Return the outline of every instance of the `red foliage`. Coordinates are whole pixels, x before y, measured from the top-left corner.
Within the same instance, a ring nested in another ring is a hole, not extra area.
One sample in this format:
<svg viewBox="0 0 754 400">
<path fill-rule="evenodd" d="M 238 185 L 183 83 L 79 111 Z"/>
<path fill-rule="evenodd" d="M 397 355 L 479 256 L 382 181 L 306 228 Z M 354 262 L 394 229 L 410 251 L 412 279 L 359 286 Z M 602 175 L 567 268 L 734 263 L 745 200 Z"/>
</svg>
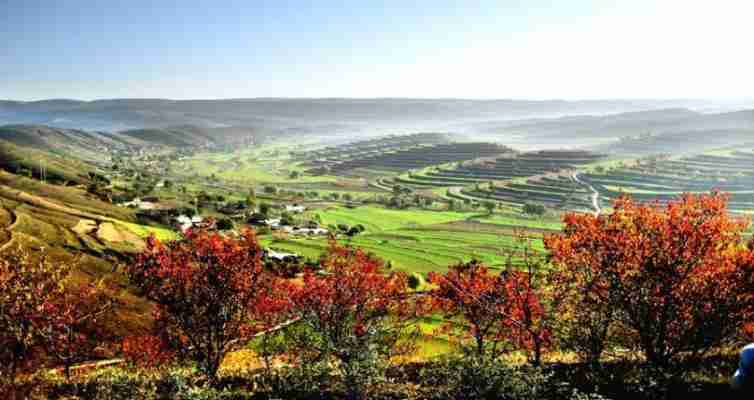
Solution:
<svg viewBox="0 0 754 400">
<path fill-rule="evenodd" d="M 167 342 L 172 344 L 186 356 L 198 362 L 201 370 L 214 382 L 221 361 L 232 346 L 266 327 L 267 313 L 276 312 L 276 307 L 269 304 L 271 300 L 268 296 L 272 280 L 262 271 L 262 252 L 253 231 L 247 231 L 238 239 L 229 238 L 219 234 L 191 230 L 183 240 L 164 244 L 152 237 L 129 271 L 131 282 L 141 289 L 147 298 L 157 303 L 156 322 L 160 336 L 168 338 Z"/>
<path fill-rule="evenodd" d="M 170 350 L 170 346 L 166 343 L 164 339 L 153 335 L 141 335 L 139 336 L 130 336 L 125 338 L 122 343 L 121 348 L 124 359 L 130 364 L 142 368 L 155 368 L 170 362 L 175 356 L 174 352 Z"/>
<path fill-rule="evenodd" d="M 507 309 L 511 332 L 509 339 L 517 349 L 523 349 L 529 352 L 532 364 L 539 365 L 541 361 L 542 351 L 551 345 L 551 334 L 549 324 L 549 313 L 542 301 L 542 288 L 537 285 L 536 271 L 520 271 L 516 270 L 508 273 L 504 278 L 505 282 L 505 292 L 509 305 Z"/>
<path fill-rule="evenodd" d="M 41 342 L 43 330 L 46 326 L 46 305 L 63 294 L 62 281 L 69 271 L 65 265 L 53 265 L 44 259 L 34 260 L 25 252 L 0 258 L 0 388 L 4 381 L 13 381 L 18 370 L 32 365 L 32 349 Z"/>
<path fill-rule="evenodd" d="M 435 309 L 444 312 L 446 316 L 446 330 L 451 336 L 458 332 L 457 325 L 462 325 L 464 336 L 473 338 L 476 355 L 495 358 L 508 349 L 506 345 L 519 349 L 536 350 L 532 361 L 538 363 L 542 347 L 549 343 L 549 332 L 544 323 L 544 308 L 540 302 L 539 295 L 533 283 L 533 274 L 520 271 L 508 271 L 498 275 L 492 274 L 483 264 L 473 261 L 469 263 L 452 266 L 444 275 L 430 273 L 429 282 L 437 286 L 431 293 L 431 299 Z"/>
<path fill-rule="evenodd" d="M 65 294 L 45 304 L 45 326 L 42 333 L 44 337 L 46 351 L 64 366 L 66 377 L 70 377 L 70 367 L 75 363 L 85 361 L 95 356 L 101 345 L 104 335 L 103 326 L 101 322 L 107 312 L 113 308 L 115 301 L 100 287 L 93 284 L 83 284 L 76 288 L 68 288 Z"/>
<path fill-rule="evenodd" d="M 563 317 L 570 317 L 578 329 L 603 334 L 596 341 L 604 339 L 614 327 L 622 330 L 621 339 L 643 351 L 649 362 L 664 366 L 677 356 L 686 355 L 696 356 L 740 332 L 743 323 L 751 318 L 754 288 L 754 256 L 744 247 L 741 235 L 748 223 L 730 217 L 726 209 L 727 197 L 714 193 L 710 195 L 687 195 L 664 206 L 636 204 L 626 197 L 616 200 L 612 214 L 597 216 L 586 214 L 567 214 L 564 219 L 566 226 L 563 234 L 548 236 L 545 241 L 560 272 L 555 282 L 562 300 Z M 600 352 L 603 344 L 593 343 L 595 351 Z"/>
<path fill-rule="evenodd" d="M 387 274 L 381 260 L 369 256 L 361 250 L 338 245 L 335 241 L 331 241 L 329 249 L 321 261 L 322 271 L 305 271 L 301 287 L 292 295 L 292 312 L 309 330 L 301 339 L 299 355 L 314 360 L 328 359 L 332 356 L 337 360 L 347 379 L 350 372 L 348 365 L 358 362 L 371 362 L 377 359 L 388 357 L 403 349 L 396 345 L 414 312 L 407 294 L 407 280 L 405 274 L 396 272 Z"/>
</svg>

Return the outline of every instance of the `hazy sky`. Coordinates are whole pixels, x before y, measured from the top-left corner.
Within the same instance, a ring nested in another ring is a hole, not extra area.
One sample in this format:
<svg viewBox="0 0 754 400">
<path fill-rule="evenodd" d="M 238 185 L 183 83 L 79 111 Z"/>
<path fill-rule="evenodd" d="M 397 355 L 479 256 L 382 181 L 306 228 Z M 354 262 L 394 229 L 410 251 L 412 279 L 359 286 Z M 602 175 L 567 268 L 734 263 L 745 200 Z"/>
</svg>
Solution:
<svg viewBox="0 0 754 400">
<path fill-rule="evenodd" d="M 208 1 L 174 0 L 166 1 L 0 0 L 0 99 L 154 97 L 177 98 L 302 97 L 430 97 L 564 99 L 638 97 L 751 98 L 754 93 L 754 0 L 582 0 L 396 1 L 370 2 L 354 0 L 283 1 L 219 0 Z"/>
</svg>

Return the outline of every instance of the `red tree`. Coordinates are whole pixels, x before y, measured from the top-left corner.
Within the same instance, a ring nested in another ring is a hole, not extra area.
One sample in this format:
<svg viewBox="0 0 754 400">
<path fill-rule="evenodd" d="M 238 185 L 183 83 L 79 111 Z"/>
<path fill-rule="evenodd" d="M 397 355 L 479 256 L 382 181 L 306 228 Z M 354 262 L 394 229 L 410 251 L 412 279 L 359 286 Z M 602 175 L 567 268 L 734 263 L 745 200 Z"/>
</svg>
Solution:
<svg viewBox="0 0 754 400">
<path fill-rule="evenodd" d="M 549 343 L 549 331 L 545 325 L 544 308 L 540 301 L 533 271 L 521 271 L 515 270 L 505 271 L 501 274 L 492 274 L 483 264 L 473 261 L 468 263 L 452 266 L 444 275 L 430 273 L 429 282 L 437 286 L 430 295 L 435 309 L 444 312 L 447 320 L 446 331 L 452 336 L 459 332 L 458 325 L 463 326 L 460 335 L 472 338 L 476 356 L 494 359 L 512 348 L 532 351 L 531 361 L 536 364 L 540 362 L 542 349 Z"/>
<path fill-rule="evenodd" d="M 321 263 L 322 271 L 306 271 L 300 288 L 292 297 L 292 313 L 306 329 L 299 337 L 299 354 L 309 363 L 320 361 L 327 363 L 334 360 L 340 369 L 351 395 L 357 398 L 363 394 L 364 385 L 371 379 L 377 379 L 376 372 L 380 362 L 395 354 L 400 339 L 406 339 L 407 322 L 412 316 L 412 309 L 407 299 L 407 279 L 404 273 L 385 273 L 382 261 L 369 256 L 361 250 L 340 246 L 333 240 Z"/>
<path fill-rule="evenodd" d="M 751 316 L 754 290 L 754 256 L 743 245 L 741 234 L 748 224 L 730 217 L 726 209 L 726 197 L 714 193 L 710 195 L 686 195 L 662 207 L 657 204 L 641 205 L 623 197 L 614 203 L 614 210 L 610 215 L 570 214 L 566 216 L 564 233 L 546 238 L 545 242 L 560 273 L 560 291 L 576 298 L 562 315 L 599 315 L 606 336 L 613 324 L 624 332 L 623 340 L 641 350 L 649 362 L 662 367 L 682 355 L 696 356 L 732 337 Z M 577 324 L 585 321 L 576 319 Z"/>
<path fill-rule="evenodd" d="M 46 352 L 63 365 L 66 378 L 70 378 L 70 369 L 73 364 L 88 360 L 95 356 L 102 345 L 102 341 L 105 336 L 102 321 L 108 312 L 114 308 L 115 300 L 100 285 L 88 284 L 83 284 L 76 288 L 68 288 L 65 294 L 45 304 L 44 311 L 44 327 L 42 331 L 44 338 Z"/>
<path fill-rule="evenodd" d="M 543 351 L 550 343 L 550 333 L 545 306 L 540 300 L 541 296 L 541 289 L 537 286 L 535 273 L 515 270 L 511 272 L 504 278 L 506 295 L 509 303 L 508 310 L 508 318 L 511 331 L 509 339 L 517 349 L 523 349 L 530 353 L 529 361 L 535 365 L 540 365 Z"/>
<path fill-rule="evenodd" d="M 253 231 L 245 231 L 239 240 L 201 231 L 190 231 L 183 240 L 162 244 L 153 237 L 148 239 L 146 247 L 129 270 L 131 282 L 141 289 L 147 298 L 157 303 L 156 322 L 161 337 L 169 337 L 169 341 L 176 344 L 180 352 L 198 363 L 200 370 L 205 373 L 212 383 L 216 382 L 217 372 L 224 357 L 233 345 L 251 336 L 263 328 L 258 322 L 262 319 L 254 311 L 263 310 L 257 305 L 265 301 L 265 289 L 270 283 L 269 277 L 262 272 L 262 252 Z"/>
<path fill-rule="evenodd" d="M 502 276 L 505 281 L 507 299 L 510 303 L 509 311 L 513 333 L 511 340 L 516 348 L 524 350 L 528 352 L 530 363 L 539 367 L 544 350 L 552 344 L 551 335 L 552 323 L 555 318 L 553 314 L 555 310 L 551 301 L 544 302 L 551 299 L 551 294 L 547 280 L 549 265 L 544 255 L 533 247 L 533 240 L 527 236 L 527 232 L 520 230 L 514 233 L 516 246 L 508 252 L 508 262 L 507 269 Z"/>
<path fill-rule="evenodd" d="M 45 306 L 63 294 L 62 281 L 69 271 L 65 265 L 53 265 L 44 258 L 34 259 L 27 253 L 19 252 L 16 254 L 0 258 L 0 388 L 4 382 L 12 384 L 18 370 L 29 365 L 32 360 L 31 350 L 40 343 L 41 333 L 45 326 Z"/>
</svg>

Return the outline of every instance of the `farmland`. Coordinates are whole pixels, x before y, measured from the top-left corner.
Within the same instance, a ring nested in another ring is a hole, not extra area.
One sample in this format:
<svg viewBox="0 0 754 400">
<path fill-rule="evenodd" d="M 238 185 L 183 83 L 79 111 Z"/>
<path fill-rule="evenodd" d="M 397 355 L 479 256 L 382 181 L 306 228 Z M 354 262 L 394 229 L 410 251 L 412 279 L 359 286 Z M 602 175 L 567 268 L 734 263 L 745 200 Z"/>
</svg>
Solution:
<svg viewBox="0 0 754 400">
<path fill-rule="evenodd" d="M 421 134 L 419 135 L 409 135 L 406 140 L 396 136 L 388 140 L 379 142 L 375 144 L 370 141 L 328 148 L 320 152 L 313 152 L 306 164 L 310 168 L 306 171 L 313 174 L 324 174 L 347 175 L 361 169 L 387 171 L 403 171 L 451 162 L 470 160 L 481 157 L 490 157 L 509 152 L 508 148 L 493 143 L 479 142 L 456 142 L 444 143 L 440 140 L 442 136 L 431 134 Z"/>
<path fill-rule="evenodd" d="M 478 258 L 495 268 L 502 268 L 507 261 L 510 252 L 515 253 L 517 245 L 514 226 L 520 226 L 534 242 L 535 248 L 541 249 L 542 233 L 558 227 L 558 222 L 509 216 L 492 218 L 484 214 L 465 212 L 442 212 L 418 210 L 392 210 L 371 206 L 352 209 L 337 207 L 315 212 L 324 225 L 345 224 L 363 224 L 367 230 L 350 240 L 343 241 L 376 254 L 398 269 L 424 274 L 428 272 L 445 270 L 449 265 Z M 328 241 L 324 238 L 308 239 L 269 236 L 262 239 L 263 243 L 273 248 L 297 253 L 315 260 L 325 249 Z"/>
<path fill-rule="evenodd" d="M 430 168 L 381 181 L 385 185 L 405 185 L 416 188 L 457 188 L 445 191 L 450 196 L 462 200 L 466 198 L 481 200 L 491 200 L 518 207 L 526 202 L 543 204 L 550 207 L 565 209 L 587 210 L 591 208 L 591 192 L 588 187 L 575 180 L 572 175 L 579 168 L 599 161 L 604 156 L 582 151 L 541 151 L 525 153 L 513 153 L 493 159 L 481 159 Z"/>
<path fill-rule="evenodd" d="M 601 199 L 606 202 L 625 193 L 640 201 L 654 201 L 665 202 L 685 192 L 696 193 L 718 190 L 730 194 L 729 206 L 732 211 L 747 212 L 754 209 L 754 186 L 754 152 L 750 150 L 728 150 L 698 155 L 673 158 L 667 157 L 648 159 L 631 165 L 617 166 L 601 173 L 594 172 L 580 175 L 583 180 L 590 183 L 600 194 Z"/>
</svg>

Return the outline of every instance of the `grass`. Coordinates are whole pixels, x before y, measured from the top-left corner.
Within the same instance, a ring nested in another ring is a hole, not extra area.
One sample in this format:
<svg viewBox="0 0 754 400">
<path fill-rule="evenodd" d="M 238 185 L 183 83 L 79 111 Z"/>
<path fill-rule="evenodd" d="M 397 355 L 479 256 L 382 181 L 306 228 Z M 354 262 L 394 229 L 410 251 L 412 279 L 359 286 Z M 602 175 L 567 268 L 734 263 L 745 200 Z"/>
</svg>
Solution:
<svg viewBox="0 0 754 400">
<path fill-rule="evenodd" d="M 509 215 L 494 214 L 492 215 L 479 217 L 477 220 L 485 223 L 509 226 L 519 226 L 523 228 L 531 228 L 552 230 L 556 230 L 558 231 L 562 229 L 563 225 L 559 220 L 548 218 L 520 217 Z"/>
<path fill-rule="evenodd" d="M 119 221 L 118 223 L 126 228 L 140 237 L 145 238 L 153 234 L 161 241 L 167 241 L 176 240 L 180 237 L 178 233 L 168 228 L 158 227 L 143 225 L 127 222 Z"/>
<path fill-rule="evenodd" d="M 474 213 L 452 212 L 442 212 L 423 210 L 398 210 L 388 209 L 376 206 L 366 206 L 353 209 L 336 207 L 316 212 L 324 225 L 335 224 L 345 224 L 350 225 L 363 224 L 370 233 L 405 228 L 463 220 L 474 215 Z"/>
<path fill-rule="evenodd" d="M 338 178 L 325 176 L 310 176 L 302 174 L 304 169 L 299 163 L 293 161 L 290 156 L 289 151 L 297 147 L 281 142 L 273 142 L 273 143 L 249 147 L 226 153 L 201 153 L 184 160 L 174 162 L 171 167 L 183 174 L 197 174 L 201 176 L 215 176 L 228 181 L 256 184 L 312 183 L 333 182 Z M 298 178 L 291 178 L 290 174 L 295 171 L 299 173 Z"/>
</svg>

